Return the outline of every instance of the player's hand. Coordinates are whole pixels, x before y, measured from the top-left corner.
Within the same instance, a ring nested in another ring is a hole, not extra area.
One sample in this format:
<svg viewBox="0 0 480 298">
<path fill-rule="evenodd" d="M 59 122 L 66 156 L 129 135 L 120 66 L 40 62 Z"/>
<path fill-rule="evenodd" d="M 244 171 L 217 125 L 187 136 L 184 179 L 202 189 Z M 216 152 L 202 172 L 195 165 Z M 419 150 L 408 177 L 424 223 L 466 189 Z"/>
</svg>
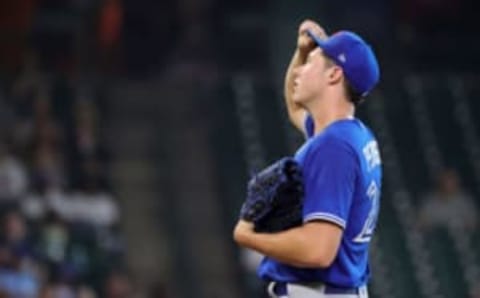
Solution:
<svg viewBox="0 0 480 298">
<path fill-rule="evenodd" d="M 297 48 L 301 55 L 307 56 L 316 46 L 315 42 L 311 39 L 307 33 L 307 30 L 311 31 L 315 35 L 321 38 L 326 38 L 328 37 L 324 29 L 317 23 L 311 20 L 307 20 L 303 21 L 299 27 L 298 31 Z"/>
</svg>

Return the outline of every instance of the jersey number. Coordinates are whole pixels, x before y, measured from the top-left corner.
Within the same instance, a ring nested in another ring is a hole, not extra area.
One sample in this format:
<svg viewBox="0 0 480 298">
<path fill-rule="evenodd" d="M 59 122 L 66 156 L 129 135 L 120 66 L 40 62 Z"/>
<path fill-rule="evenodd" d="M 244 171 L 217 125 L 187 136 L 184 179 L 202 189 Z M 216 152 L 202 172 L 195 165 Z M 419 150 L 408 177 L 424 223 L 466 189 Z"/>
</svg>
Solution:
<svg viewBox="0 0 480 298">
<path fill-rule="evenodd" d="M 364 243 L 370 241 L 374 231 L 376 224 L 378 216 L 379 210 L 379 198 L 380 192 L 378 187 L 374 180 L 372 181 L 369 186 L 367 190 L 367 196 L 371 202 L 371 209 L 361 231 L 354 239 L 355 242 Z"/>
</svg>

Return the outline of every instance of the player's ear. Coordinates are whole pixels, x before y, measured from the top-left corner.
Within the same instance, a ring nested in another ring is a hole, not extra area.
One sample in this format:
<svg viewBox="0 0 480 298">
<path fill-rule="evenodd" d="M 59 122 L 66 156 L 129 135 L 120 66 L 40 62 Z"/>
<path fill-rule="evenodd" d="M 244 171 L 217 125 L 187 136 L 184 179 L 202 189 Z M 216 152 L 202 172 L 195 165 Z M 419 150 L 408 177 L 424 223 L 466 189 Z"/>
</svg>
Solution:
<svg viewBox="0 0 480 298">
<path fill-rule="evenodd" d="M 332 84 L 336 84 L 342 81 L 343 75 L 343 70 L 339 67 L 335 65 L 335 66 L 330 67 L 327 69 L 328 83 L 334 85 Z"/>
</svg>

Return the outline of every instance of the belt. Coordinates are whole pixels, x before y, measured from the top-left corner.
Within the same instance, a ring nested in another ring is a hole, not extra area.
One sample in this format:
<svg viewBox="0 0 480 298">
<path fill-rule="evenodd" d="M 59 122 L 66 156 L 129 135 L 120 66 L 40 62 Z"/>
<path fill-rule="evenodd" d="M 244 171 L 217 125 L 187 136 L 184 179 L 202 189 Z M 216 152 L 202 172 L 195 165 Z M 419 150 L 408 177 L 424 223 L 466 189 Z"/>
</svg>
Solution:
<svg viewBox="0 0 480 298">
<path fill-rule="evenodd" d="M 355 295 L 359 294 L 359 287 L 351 288 L 337 287 L 332 285 L 326 284 L 324 284 L 324 288 L 323 293 L 326 294 L 330 294 L 351 295 Z M 287 287 L 288 283 L 284 282 L 275 282 L 273 286 L 273 292 L 278 296 L 283 296 L 288 294 Z M 304 284 L 307 285 L 309 284 Z"/>
</svg>

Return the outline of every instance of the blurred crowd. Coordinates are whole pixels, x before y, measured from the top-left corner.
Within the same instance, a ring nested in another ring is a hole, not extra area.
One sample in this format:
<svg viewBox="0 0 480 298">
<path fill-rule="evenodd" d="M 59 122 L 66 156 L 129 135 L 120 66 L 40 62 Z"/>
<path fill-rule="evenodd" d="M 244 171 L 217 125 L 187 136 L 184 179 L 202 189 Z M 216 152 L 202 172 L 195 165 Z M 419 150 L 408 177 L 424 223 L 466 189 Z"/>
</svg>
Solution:
<svg viewBox="0 0 480 298">
<path fill-rule="evenodd" d="M 74 72 L 65 72 L 58 69 L 46 71 L 48 62 L 38 49 L 34 47 L 30 50 L 23 48 L 19 66 L 0 80 L 0 297 L 131 297 L 131 280 L 123 262 L 125 243 L 119 230 L 120 210 L 110 185 L 107 173 L 110 153 L 105 148 L 101 129 L 105 114 L 102 109 L 101 94 L 97 88 L 80 83 Z"/>
<path fill-rule="evenodd" d="M 95 86 L 92 73 L 103 67 L 108 69 L 109 59 L 103 65 L 97 62 L 106 56 L 113 56 L 111 49 L 118 40 L 121 20 L 121 7 L 116 0 L 94 1 L 26 0 L 26 1 L 0 1 L 0 128 L 0 297 L 131 297 L 132 283 L 124 262 L 125 244 L 119 225 L 121 214 L 108 177 L 109 154 L 101 131 L 107 114 L 102 104 L 102 90 Z"/>
<path fill-rule="evenodd" d="M 108 181 L 107 171 L 109 155 L 102 142 L 101 129 L 102 116 L 97 92 L 81 90 L 61 75 L 48 75 L 40 70 L 35 55 L 31 52 L 25 59 L 24 65 L 14 79 L 0 81 L 0 214 L 1 222 L 0 245 L 0 297 L 113 297 L 127 297 L 129 283 L 120 282 L 129 278 L 122 261 L 125 248 L 119 228 L 120 211 Z"/>
<path fill-rule="evenodd" d="M 68 79 L 60 75 L 48 75 L 39 68 L 35 54 L 29 53 L 25 58 L 23 66 L 13 80 L 0 80 L 0 215 L 1 221 L 0 244 L 0 297 L 113 297 L 125 297 L 129 283 L 118 282 L 129 278 L 122 261 L 125 248 L 119 228 L 120 211 L 108 181 L 107 171 L 109 155 L 102 142 L 101 131 L 102 116 L 98 93 L 74 86 Z"/>
<path fill-rule="evenodd" d="M 133 76 L 158 71 L 162 82 L 172 87 L 166 90 L 176 96 L 176 92 L 211 85 L 218 79 L 217 52 L 214 45 L 211 1 L 157 1 L 101 0 L 27 0 L 0 2 L 0 37 L 7 41 L 0 43 L 0 297 L 134 297 L 133 279 L 125 265 L 125 241 L 120 229 L 121 213 L 107 174 L 110 158 L 102 128 L 108 115 L 101 86 L 109 75 L 127 74 Z M 188 88 L 177 88 L 179 84 L 187 84 Z"/>
</svg>

